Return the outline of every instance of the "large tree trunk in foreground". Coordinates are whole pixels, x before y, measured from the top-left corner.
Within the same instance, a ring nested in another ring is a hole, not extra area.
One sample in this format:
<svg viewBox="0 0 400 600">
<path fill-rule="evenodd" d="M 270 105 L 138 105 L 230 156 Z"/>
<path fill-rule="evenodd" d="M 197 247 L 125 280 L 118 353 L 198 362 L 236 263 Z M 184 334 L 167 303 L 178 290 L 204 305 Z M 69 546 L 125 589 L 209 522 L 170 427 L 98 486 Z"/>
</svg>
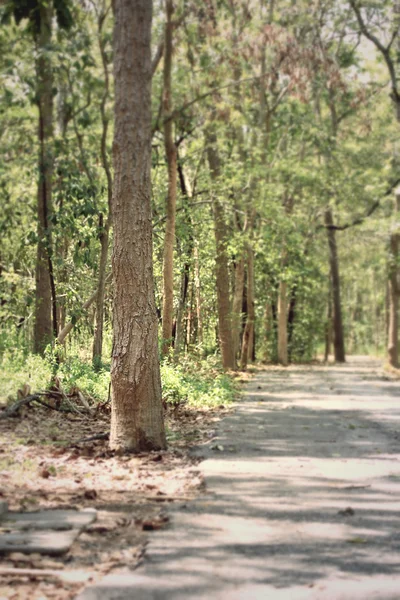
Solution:
<svg viewBox="0 0 400 600">
<path fill-rule="evenodd" d="M 388 285 L 389 312 L 388 335 L 388 360 L 390 365 L 396 368 L 399 368 L 398 347 L 398 316 L 399 294 L 399 270 L 398 266 L 399 244 L 399 234 L 397 230 L 397 223 L 395 223 L 395 230 L 391 233 L 390 240 L 389 278 Z M 396 214 L 400 213 L 400 194 L 396 193 Z"/>
<path fill-rule="evenodd" d="M 213 200 L 213 211 L 215 228 L 216 250 L 216 282 L 217 290 L 218 322 L 219 340 L 222 358 L 223 367 L 226 369 L 236 369 L 236 361 L 234 351 L 231 317 L 230 286 L 230 282 L 228 260 L 226 249 L 226 245 L 228 240 L 228 233 L 223 208 L 217 197 Z M 217 147 L 217 140 L 215 132 L 209 128 L 206 132 L 207 150 L 207 154 L 212 182 L 218 182 L 221 174 L 221 169 L 220 160 Z"/>
<path fill-rule="evenodd" d="M 115 127 L 113 151 L 115 170 L 113 204 L 114 244 L 112 265 L 114 289 L 113 323 L 114 329 L 111 375 L 112 387 L 112 405 L 110 447 L 117 450 L 136 451 L 164 448 L 166 444 L 163 419 L 157 333 L 157 317 L 155 304 L 152 255 L 152 221 L 150 197 L 151 191 L 151 38 L 152 0 L 115 0 L 114 51 L 115 98 Z"/>
<path fill-rule="evenodd" d="M 46 5 L 40 3 L 39 13 L 40 23 L 40 30 L 37 41 L 39 56 L 37 60 L 37 93 L 39 113 L 39 175 L 37 205 L 38 227 L 38 240 L 35 278 L 36 282 L 34 338 L 34 351 L 42 354 L 46 346 L 52 339 L 57 320 L 52 302 L 52 283 L 54 285 L 54 278 L 52 282 L 51 250 L 50 246 L 51 242 L 49 217 L 51 216 L 52 204 L 52 160 L 51 141 L 53 133 L 53 110 L 52 69 L 48 53 L 51 42 L 52 8 L 50 2 Z M 52 307 L 53 309 L 53 324 L 52 321 Z"/>
<path fill-rule="evenodd" d="M 325 223 L 327 230 L 329 253 L 330 272 L 332 287 L 333 313 L 333 329 L 334 357 L 336 362 L 345 362 L 345 356 L 344 339 L 341 306 L 339 265 L 335 231 L 332 227 L 333 223 L 332 211 L 328 208 L 325 213 Z"/>
<path fill-rule="evenodd" d="M 177 178 L 177 151 L 173 137 L 173 122 L 171 114 L 172 107 L 171 102 L 171 80 L 173 37 L 173 4 L 172 0 L 166 0 L 166 11 L 167 21 L 165 27 L 164 56 L 164 79 L 163 102 L 164 134 L 165 151 L 168 169 L 168 189 L 166 211 L 166 220 L 164 244 L 163 269 L 163 298 L 162 321 L 162 336 L 163 340 L 162 349 L 163 356 L 168 356 L 172 343 L 173 315 L 173 285 L 174 281 L 173 264 L 175 237 Z"/>
</svg>

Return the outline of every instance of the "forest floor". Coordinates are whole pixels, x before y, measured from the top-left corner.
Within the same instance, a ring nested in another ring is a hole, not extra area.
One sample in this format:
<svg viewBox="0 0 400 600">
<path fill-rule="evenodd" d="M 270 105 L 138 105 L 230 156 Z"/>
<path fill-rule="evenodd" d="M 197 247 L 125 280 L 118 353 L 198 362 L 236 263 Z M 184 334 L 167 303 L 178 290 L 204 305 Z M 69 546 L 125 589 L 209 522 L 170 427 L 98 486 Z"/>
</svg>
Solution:
<svg viewBox="0 0 400 600">
<path fill-rule="evenodd" d="M 141 562 L 150 532 L 166 526 L 169 520 L 168 509 L 174 502 L 191 500 L 202 490 L 203 478 L 197 467 L 199 459 L 189 455 L 189 448 L 195 443 L 203 443 L 213 436 L 217 421 L 232 410 L 222 406 L 216 409 L 197 409 L 183 406 L 168 407 L 166 421 L 169 446 L 167 451 L 126 456 L 118 456 L 108 450 L 108 440 L 81 441 L 109 430 L 109 411 L 106 406 L 93 417 L 71 413 L 66 414 L 33 405 L 21 408 L 17 417 L 0 420 L 0 501 L 7 502 L 9 511 L 35 511 L 45 509 L 75 509 L 96 508 L 98 518 L 73 544 L 67 555 L 59 557 L 45 557 L 38 554 L 23 554 L 15 552 L 0 558 L 0 600 L 43 600 L 47 599 L 68 600 L 75 597 L 86 581 L 96 581 L 105 574 L 122 567 L 133 569 Z M 25 569 L 25 573 L 16 574 L 16 569 Z M 42 575 L 36 573 L 38 569 L 47 571 Z"/>
<path fill-rule="evenodd" d="M 196 500 L 172 505 L 169 525 L 153 534 L 142 564 L 134 571 L 118 569 L 81 593 L 78 600 L 186 600 L 192 598 L 214 600 L 302 600 L 397 600 L 400 596 L 400 384 L 382 372 L 379 361 L 366 358 L 351 358 L 345 365 L 315 366 L 294 366 L 286 369 L 264 368 L 248 383 L 244 397 L 235 410 L 220 422 L 217 437 L 193 450 L 194 457 L 200 457 L 199 476 L 204 478 L 204 492 Z"/>
</svg>

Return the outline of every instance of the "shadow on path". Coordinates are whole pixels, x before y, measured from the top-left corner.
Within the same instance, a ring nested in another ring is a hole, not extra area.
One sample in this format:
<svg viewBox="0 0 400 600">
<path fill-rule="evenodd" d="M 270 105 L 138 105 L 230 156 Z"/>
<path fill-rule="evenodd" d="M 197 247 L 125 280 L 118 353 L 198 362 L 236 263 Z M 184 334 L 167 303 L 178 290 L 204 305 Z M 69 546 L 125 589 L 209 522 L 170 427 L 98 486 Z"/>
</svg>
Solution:
<svg viewBox="0 0 400 600">
<path fill-rule="evenodd" d="M 346 599 L 400 599 L 400 423 L 399 386 L 383 377 L 376 362 L 366 359 L 338 367 L 303 367 L 260 371 L 247 387 L 244 398 L 234 413 L 221 422 L 216 439 L 194 451 L 205 459 L 200 465 L 205 477 L 207 494 L 193 503 L 176 507 L 171 528 L 154 535 L 144 565 L 134 573 L 110 575 L 99 585 L 88 589 L 79 598 L 83 600 L 136 598 L 143 599 L 231 598 Z"/>
</svg>

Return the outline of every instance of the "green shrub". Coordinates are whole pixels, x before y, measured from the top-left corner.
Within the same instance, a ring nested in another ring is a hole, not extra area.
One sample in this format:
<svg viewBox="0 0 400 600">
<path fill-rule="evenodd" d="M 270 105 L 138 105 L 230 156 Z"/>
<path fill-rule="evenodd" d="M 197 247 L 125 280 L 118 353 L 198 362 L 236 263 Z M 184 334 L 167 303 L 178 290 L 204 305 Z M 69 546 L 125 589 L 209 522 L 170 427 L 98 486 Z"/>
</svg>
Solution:
<svg viewBox="0 0 400 600">
<path fill-rule="evenodd" d="M 24 384 L 29 384 L 32 392 L 43 391 L 47 389 L 55 372 L 67 394 L 75 387 L 80 389 L 84 395 L 88 395 L 101 402 L 106 401 L 109 393 L 110 375 L 108 364 L 93 367 L 92 363 L 77 356 L 70 356 L 61 361 L 58 368 L 53 351 L 49 350 L 44 358 L 33 354 L 27 354 L 19 350 L 6 350 L 0 361 L 0 402 L 4 403 L 8 397 L 16 398 L 17 392 Z M 165 362 L 161 363 L 161 375 L 164 401 L 168 403 L 185 403 L 191 406 L 213 407 L 231 403 L 235 398 L 237 391 L 236 385 L 231 377 L 222 372 L 218 359 L 214 356 L 210 356 L 202 361 L 184 356 L 179 364 Z"/>
<path fill-rule="evenodd" d="M 31 354 L 26 354 L 20 350 L 6 350 L 3 354 L 0 361 L 0 403 L 5 403 L 9 397 L 16 399 L 18 389 L 22 388 L 25 384 L 29 385 L 32 391 L 44 390 L 48 384 L 51 378 L 51 367 L 48 361 L 37 355 Z"/>
<path fill-rule="evenodd" d="M 168 403 L 179 403 L 184 402 L 191 406 L 202 407 L 215 407 L 221 405 L 225 405 L 233 402 L 237 393 L 237 388 L 232 378 L 226 374 L 219 371 L 215 357 L 209 357 L 209 360 L 197 361 L 189 359 L 184 360 L 179 364 L 173 364 L 166 362 L 162 363 L 161 368 L 161 373 L 163 392 L 163 399 Z"/>
</svg>

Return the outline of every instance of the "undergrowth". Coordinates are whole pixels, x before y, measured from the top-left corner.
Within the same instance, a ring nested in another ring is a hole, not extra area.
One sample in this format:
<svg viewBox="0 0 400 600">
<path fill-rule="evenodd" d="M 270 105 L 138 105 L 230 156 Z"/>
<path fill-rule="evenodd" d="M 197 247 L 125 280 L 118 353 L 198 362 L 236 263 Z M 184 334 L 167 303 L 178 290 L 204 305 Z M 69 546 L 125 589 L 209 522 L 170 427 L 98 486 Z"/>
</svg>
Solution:
<svg viewBox="0 0 400 600">
<path fill-rule="evenodd" d="M 177 364 L 166 362 L 161 363 L 161 373 L 164 402 L 174 404 L 182 403 L 197 407 L 214 407 L 228 404 L 234 401 L 237 391 L 236 385 L 232 377 L 223 372 L 215 356 L 200 361 L 188 356 Z M 29 384 L 30 393 L 46 390 L 49 386 L 55 371 L 55 360 L 50 352 L 44 358 L 15 349 L 5 351 L 0 359 L 0 403 L 4 404 L 16 400 L 18 390 Z M 108 399 L 110 382 L 109 365 L 101 365 L 95 369 L 90 361 L 78 356 L 70 355 L 57 366 L 57 376 L 65 392 L 69 393 L 77 387 L 83 394 L 103 403 Z"/>
</svg>

